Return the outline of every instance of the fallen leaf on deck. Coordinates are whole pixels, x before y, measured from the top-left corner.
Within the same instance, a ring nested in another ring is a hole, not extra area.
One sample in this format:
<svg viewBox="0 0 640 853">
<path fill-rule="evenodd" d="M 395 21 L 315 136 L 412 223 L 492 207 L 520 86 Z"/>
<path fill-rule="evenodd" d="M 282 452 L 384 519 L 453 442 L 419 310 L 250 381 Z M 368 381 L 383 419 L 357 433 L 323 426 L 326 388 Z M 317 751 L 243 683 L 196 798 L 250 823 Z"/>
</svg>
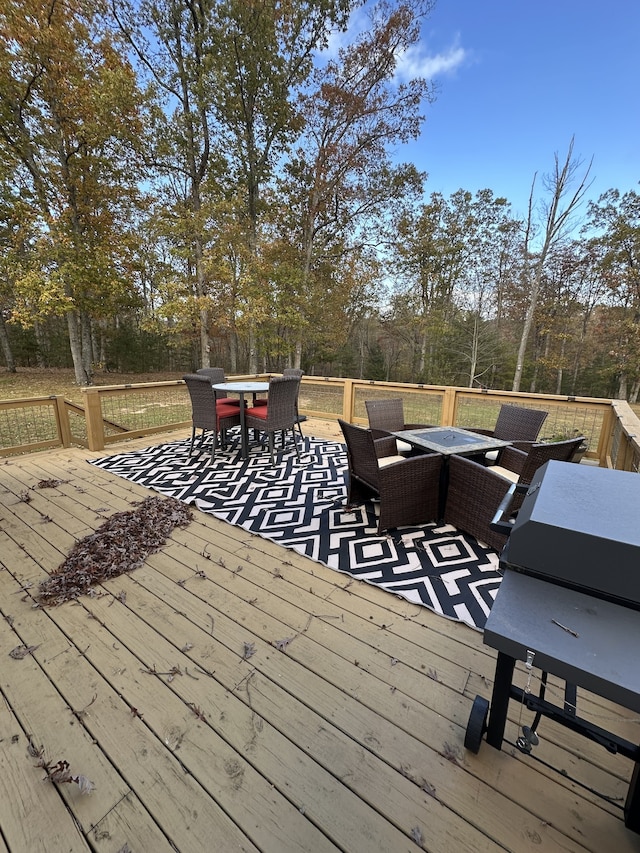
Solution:
<svg viewBox="0 0 640 853">
<path fill-rule="evenodd" d="M 23 659 L 28 655 L 33 653 L 39 646 L 31 646 L 21 645 L 16 647 L 9 652 L 9 656 L 15 659 Z"/>
</svg>

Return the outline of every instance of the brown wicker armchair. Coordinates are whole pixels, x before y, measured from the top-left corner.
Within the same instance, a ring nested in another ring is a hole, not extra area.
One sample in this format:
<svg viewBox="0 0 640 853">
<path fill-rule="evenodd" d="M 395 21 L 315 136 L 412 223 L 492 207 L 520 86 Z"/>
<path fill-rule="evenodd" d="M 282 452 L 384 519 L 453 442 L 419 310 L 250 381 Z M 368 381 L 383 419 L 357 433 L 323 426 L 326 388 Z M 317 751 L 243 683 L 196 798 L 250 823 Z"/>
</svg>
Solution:
<svg viewBox="0 0 640 853">
<path fill-rule="evenodd" d="M 528 485 L 539 467 L 551 459 L 569 462 L 584 438 L 582 436 L 563 442 L 533 444 L 528 453 L 512 447 L 504 448 L 501 459 L 502 465 L 486 467 L 468 458 L 454 455 L 449 458 L 448 485 L 444 516 L 444 520 L 497 550 L 501 550 L 507 540 L 505 535 L 492 530 L 489 525 L 496 513 L 500 503 L 512 484 Z M 521 507 L 526 489 L 514 494 L 510 504 L 510 514 L 514 513 Z"/>
<path fill-rule="evenodd" d="M 240 425 L 240 410 L 238 405 L 225 404 L 221 401 L 216 401 L 211 385 L 210 379 L 206 375 L 188 374 L 183 377 L 190 396 L 192 408 L 192 431 L 189 455 L 193 452 L 196 430 L 201 428 L 200 445 L 202 445 L 207 430 L 211 430 L 213 434 L 211 453 L 211 459 L 213 462 L 217 445 L 217 435 L 219 431 L 224 445 L 226 429 Z"/>
<path fill-rule="evenodd" d="M 508 447 L 504 448 L 499 459 L 500 465 L 490 465 L 488 470 L 503 477 L 511 482 L 529 485 L 536 471 L 549 460 L 571 462 L 578 449 L 585 440 L 583 435 L 564 441 L 545 443 L 533 443 L 527 453 L 515 447 Z M 515 496 L 511 506 L 513 511 L 519 508 L 523 499 L 523 494 Z"/>
<path fill-rule="evenodd" d="M 274 462 L 274 437 L 276 432 L 282 432 L 284 446 L 284 436 L 287 430 L 291 430 L 293 436 L 297 459 L 300 457 L 296 433 L 297 419 L 297 402 L 300 380 L 298 376 L 271 377 L 269 384 L 267 405 L 255 405 L 245 410 L 245 424 L 247 429 L 258 430 L 267 433 L 272 465 Z"/>
<path fill-rule="evenodd" d="M 347 445 L 348 467 L 348 483 L 347 508 L 358 505 L 373 497 L 379 498 L 378 534 L 390 528 L 431 522 L 438 519 L 440 479 L 442 457 L 438 454 L 425 454 L 407 458 L 395 454 L 395 441 L 391 436 L 375 440 L 371 431 L 338 419 Z"/>
<path fill-rule="evenodd" d="M 452 455 L 449 460 L 448 484 L 444 515 L 444 521 L 493 548 L 500 551 L 506 542 L 506 535 L 493 531 L 489 526 L 501 502 L 511 485 L 511 481 L 492 470 L 466 457 Z"/>
<path fill-rule="evenodd" d="M 507 404 L 503 404 L 501 408 L 493 430 L 471 427 L 464 427 L 471 431 L 501 439 L 513 442 L 514 446 L 526 451 L 532 443 L 536 441 L 543 423 L 548 416 L 548 412 L 542 410 L 532 409 Z"/>
<path fill-rule="evenodd" d="M 505 447 L 500 458 L 500 465 L 489 466 L 490 470 L 507 478 L 512 482 L 516 482 L 529 484 L 537 470 L 547 461 L 554 460 L 570 462 L 580 446 L 585 440 L 585 436 L 579 436 L 565 441 L 532 444 L 527 453 L 515 447 Z"/>
<path fill-rule="evenodd" d="M 390 398 L 392 399 L 369 400 L 364 401 L 368 418 L 369 426 L 375 439 L 387 436 L 392 432 L 412 429 L 429 428 L 434 425 L 424 424 L 405 423 L 403 402 L 401 398 Z M 408 454 L 413 452 L 412 445 L 397 439 L 397 453 Z"/>
</svg>

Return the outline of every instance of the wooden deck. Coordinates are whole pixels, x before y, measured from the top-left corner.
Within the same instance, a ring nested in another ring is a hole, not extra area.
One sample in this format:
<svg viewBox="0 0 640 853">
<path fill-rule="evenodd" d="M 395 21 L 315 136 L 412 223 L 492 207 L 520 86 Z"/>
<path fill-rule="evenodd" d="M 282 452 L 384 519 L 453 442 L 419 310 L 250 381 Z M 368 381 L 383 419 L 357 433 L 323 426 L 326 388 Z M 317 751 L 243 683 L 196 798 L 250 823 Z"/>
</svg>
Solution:
<svg viewBox="0 0 640 853">
<path fill-rule="evenodd" d="M 640 838 L 623 827 L 622 810 L 632 763 L 546 721 L 540 727 L 541 744 L 530 758 L 509 747 L 499 752 L 484 743 L 477 756 L 465 751 L 462 739 L 474 695 L 490 696 L 495 657 L 478 633 L 197 511 L 189 527 L 175 531 L 165 548 L 129 575 L 112 580 L 91 597 L 50 609 L 33 608 L 32 592 L 78 540 L 96 529 L 114 512 L 129 509 L 149 492 L 86 463 L 90 451 L 74 449 L 36 453 L 0 463 L 0 733 L 0 851 L 129 851 L 133 853 L 259 851 L 282 853 L 345 851 L 352 853 L 527 851 L 639 851 Z M 580 713 L 638 743 L 638 720 L 598 698 L 580 695 Z M 68 761 L 71 772 L 91 779 L 96 790 L 83 796 L 77 785 L 46 782 L 42 762 Z M 532 715 L 513 706 L 506 736 L 512 743 Z M 308 421 L 306 432 L 322 435 L 330 425 Z M 34 649 L 20 660 L 8 654 L 21 644 Z M 39 481 L 64 480 L 57 487 L 37 488 Z M 150 445 L 145 438 L 126 447 Z"/>
</svg>

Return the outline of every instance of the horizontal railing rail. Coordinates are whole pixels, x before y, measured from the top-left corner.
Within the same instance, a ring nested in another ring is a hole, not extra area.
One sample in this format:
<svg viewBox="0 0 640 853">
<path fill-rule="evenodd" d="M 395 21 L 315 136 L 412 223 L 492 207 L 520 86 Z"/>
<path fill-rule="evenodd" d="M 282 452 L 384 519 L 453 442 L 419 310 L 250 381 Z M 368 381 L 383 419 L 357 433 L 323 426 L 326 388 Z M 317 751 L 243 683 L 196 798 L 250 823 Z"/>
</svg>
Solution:
<svg viewBox="0 0 640 853">
<path fill-rule="evenodd" d="M 511 403 L 548 411 L 539 439 L 548 442 L 584 434 L 587 441 L 586 458 L 600 466 L 640 472 L 640 420 L 626 402 L 618 400 L 412 384 L 358 380 L 343 378 L 305 376 L 302 380 L 299 404 L 300 412 L 311 418 L 335 419 L 339 417 L 353 423 L 367 424 L 365 400 L 403 397 L 406 422 L 489 429 L 494 425 L 501 403 Z M 99 451 L 112 444 L 125 440 L 188 427 L 191 422 L 191 407 L 185 383 L 181 380 L 82 388 L 84 406 L 77 405 L 60 396 L 30 398 L 0 401 L 0 455 L 5 456 L 53 447 L 67 447 L 75 444 Z M 235 379 L 269 379 L 269 373 L 229 377 Z"/>
</svg>

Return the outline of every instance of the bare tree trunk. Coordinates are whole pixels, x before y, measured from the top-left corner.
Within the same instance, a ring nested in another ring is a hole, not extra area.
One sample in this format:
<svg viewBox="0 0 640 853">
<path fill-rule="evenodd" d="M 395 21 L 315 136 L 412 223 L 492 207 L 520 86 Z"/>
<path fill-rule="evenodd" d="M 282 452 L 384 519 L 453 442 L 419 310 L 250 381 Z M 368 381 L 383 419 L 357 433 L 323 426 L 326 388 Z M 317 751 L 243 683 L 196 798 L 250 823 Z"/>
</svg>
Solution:
<svg viewBox="0 0 640 853">
<path fill-rule="evenodd" d="M 87 378 L 86 383 L 89 385 L 93 384 L 93 359 L 92 336 L 92 325 L 90 316 L 83 311 L 80 316 L 82 341 L 82 361 L 84 373 Z"/>
<path fill-rule="evenodd" d="M 616 398 L 622 400 L 627 400 L 628 382 L 628 375 L 626 370 L 619 375 L 618 389 L 617 393 Z"/>
<path fill-rule="evenodd" d="M 49 366 L 49 348 L 48 341 L 45 335 L 40 321 L 36 318 L 34 321 L 34 332 L 37 345 L 36 358 L 38 367 L 45 368 Z"/>
<path fill-rule="evenodd" d="M 233 330 L 230 335 L 229 344 L 230 368 L 231 373 L 234 374 L 238 372 L 237 368 L 238 360 L 238 345 L 237 334 Z"/>
<path fill-rule="evenodd" d="M 424 378 L 424 374 L 426 362 L 426 356 L 428 336 L 426 326 L 423 326 L 422 337 L 421 336 L 418 363 L 418 375 L 420 378 Z"/>
<path fill-rule="evenodd" d="M 471 352 L 469 383 L 468 387 L 473 387 L 476 373 L 479 347 L 479 328 L 478 315 L 474 315 L 474 321 L 473 334 Z"/>
<path fill-rule="evenodd" d="M 563 371 L 562 363 L 564 362 L 564 358 L 566 343 L 566 338 L 563 336 L 561 344 L 560 359 L 560 365 L 557 370 L 556 389 L 556 394 L 560 395 L 562 391 Z"/>
<path fill-rule="evenodd" d="M 5 322 L 0 310 L 0 343 L 5 359 L 8 372 L 12 373 L 16 373 L 16 366 L 9 340 Z"/>
<path fill-rule="evenodd" d="M 528 264 L 533 255 L 530 244 L 533 230 L 533 196 L 536 177 L 535 174 L 530 193 L 527 224 L 524 245 L 524 281 L 530 283 L 529 299 L 517 357 L 517 362 L 512 387 L 512 391 L 519 391 L 521 382 L 527 345 L 534 319 L 543 272 L 547 257 L 552 247 L 562 237 L 568 226 L 570 218 L 582 201 L 588 187 L 587 180 L 591 165 L 586 170 L 575 192 L 564 209 L 560 207 L 580 163 L 572 159 L 574 140 L 572 137 L 565 161 L 561 168 L 556 152 L 554 173 L 546 181 L 546 185 L 551 193 L 551 200 L 546 207 L 546 211 L 543 243 L 540 252 L 536 254 L 532 279 Z"/>
<path fill-rule="evenodd" d="M 74 368 L 75 381 L 80 386 L 91 385 L 91 377 L 85 370 L 82 354 L 82 340 L 81 335 L 80 320 L 77 314 L 70 310 L 66 315 L 70 345 L 70 349 Z"/>
<path fill-rule="evenodd" d="M 640 393 L 640 379 L 633 382 L 630 394 L 629 395 L 629 402 L 632 404 L 636 404 L 638 400 L 638 397 Z"/>
<path fill-rule="evenodd" d="M 209 331 L 209 312 L 206 307 L 201 307 L 199 314 L 200 336 L 200 359 L 202 367 L 211 367 L 210 356 L 211 349 Z M 207 289 L 204 272 L 202 239 L 200 234 L 194 235 L 195 251 L 196 279 L 196 292 L 203 306 L 204 306 Z M 198 193 L 196 198 L 192 202 L 199 212 L 200 209 L 200 199 Z"/>
<path fill-rule="evenodd" d="M 250 373 L 257 374 L 258 370 L 256 334 L 255 323 L 251 320 L 248 336 L 248 345 L 249 349 L 248 360 L 248 372 Z"/>
</svg>

